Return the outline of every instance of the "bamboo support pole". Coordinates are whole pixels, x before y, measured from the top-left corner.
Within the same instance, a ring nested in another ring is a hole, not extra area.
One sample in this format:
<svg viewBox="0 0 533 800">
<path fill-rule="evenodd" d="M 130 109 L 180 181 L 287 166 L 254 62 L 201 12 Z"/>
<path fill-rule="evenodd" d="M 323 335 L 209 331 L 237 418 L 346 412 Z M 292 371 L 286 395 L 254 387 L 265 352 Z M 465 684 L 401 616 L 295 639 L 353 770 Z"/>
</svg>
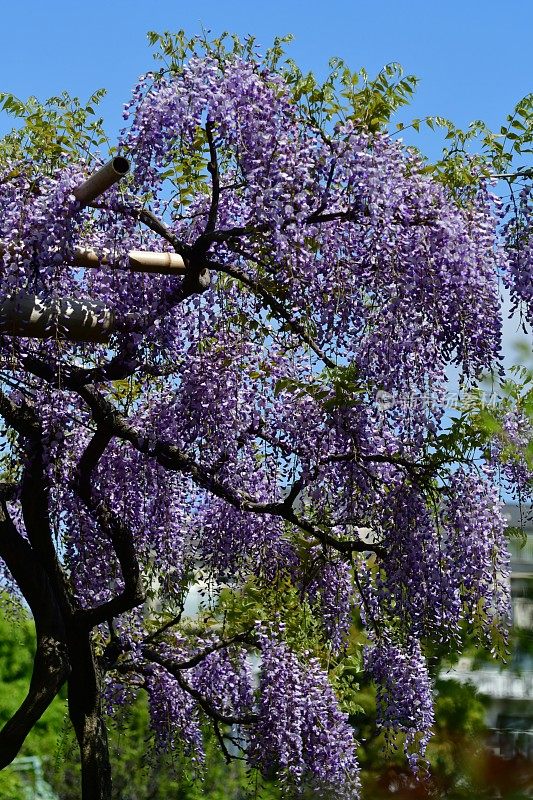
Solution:
<svg viewBox="0 0 533 800">
<path fill-rule="evenodd" d="M 45 299 L 23 291 L 18 291 L 0 301 L 0 333 L 22 337 L 67 339 L 75 341 L 106 342 L 116 326 L 113 311 L 102 303 L 64 298 L 56 299 Z"/>
<path fill-rule="evenodd" d="M 0 300 L 0 333 L 22 337 L 67 339 L 73 341 L 106 342 L 116 326 L 113 311 L 100 303 L 70 299 L 41 298 L 21 290 Z M 91 249 L 76 248 L 72 261 L 74 267 L 122 269 L 154 274 L 184 275 L 187 268 L 182 257 L 173 252 L 129 251 L 127 261 L 115 262 L 109 252 L 98 252 Z M 5 245 L 0 241 L 0 260 L 6 251 Z"/>
<path fill-rule="evenodd" d="M 92 202 L 103 193 L 128 173 L 130 166 L 129 160 L 121 156 L 116 156 L 101 168 L 94 173 L 85 181 L 79 186 L 75 188 L 73 192 L 76 198 L 82 205 L 86 205 Z"/>
<path fill-rule="evenodd" d="M 91 249 L 75 248 L 73 260 L 73 265 L 86 268 L 99 268 L 107 266 L 111 268 L 128 269 L 138 272 L 171 275 L 183 275 L 187 269 L 182 257 L 175 253 L 131 250 L 126 262 L 113 261 L 108 252 L 99 253 Z M 95 172 L 83 183 L 72 192 L 81 204 L 86 205 L 90 203 L 128 173 L 131 164 L 125 157 L 116 156 L 100 169 Z M 6 253 L 6 246 L 0 241 L 0 258 Z"/>
<path fill-rule="evenodd" d="M 128 252 L 128 261 L 124 264 L 112 261 L 109 253 L 99 253 L 93 250 L 77 248 L 74 255 L 74 265 L 86 268 L 99 268 L 108 266 L 114 269 L 124 269 L 139 272 L 170 275 L 183 275 L 187 269 L 182 257 L 176 253 L 166 252 L 140 251 L 133 250 Z"/>
<path fill-rule="evenodd" d="M 183 275 L 186 270 L 186 264 L 180 255 L 170 252 L 140 251 L 133 250 L 128 252 L 128 262 L 119 262 L 112 259 L 109 252 L 99 253 L 91 249 L 76 248 L 73 257 L 73 266 L 96 269 L 106 267 L 154 274 L 177 275 Z M 0 258 L 6 253 L 6 246 L 0 241 Z"/>
</svg>

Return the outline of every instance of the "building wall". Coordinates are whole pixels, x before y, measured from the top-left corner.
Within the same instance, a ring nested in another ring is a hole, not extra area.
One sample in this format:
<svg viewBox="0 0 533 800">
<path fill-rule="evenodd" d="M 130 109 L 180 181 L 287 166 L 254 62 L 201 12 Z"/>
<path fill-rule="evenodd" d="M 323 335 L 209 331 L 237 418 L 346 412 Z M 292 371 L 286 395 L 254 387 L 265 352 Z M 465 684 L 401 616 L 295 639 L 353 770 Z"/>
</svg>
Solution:
<svg viewBox="0 0 533 800">
<path fill-rule="evenodd" d="M 456 668 L 440 676 L 474 684 L 480 693 L 489 698 L 486 721 L 491 733 L 488 744 L 498 754 L 505 757 L 511 757 L 519 753 L 533 761 L 533 525 L 530 508 L 521 513 L 517 506 L 507 505 L 504 511 L 511 527 L 524 529 L 525 539 L 512 538 L 510 542 L 511 560 L 511 591 L 513 614 L 513 625 L 519 634 L 517 638 L 519 643 L 513 650 L 505 667 L 498 661 L 486 664 L 480 669 L 473 669 L 472 659 L 461 658 Z"/>
</svg>

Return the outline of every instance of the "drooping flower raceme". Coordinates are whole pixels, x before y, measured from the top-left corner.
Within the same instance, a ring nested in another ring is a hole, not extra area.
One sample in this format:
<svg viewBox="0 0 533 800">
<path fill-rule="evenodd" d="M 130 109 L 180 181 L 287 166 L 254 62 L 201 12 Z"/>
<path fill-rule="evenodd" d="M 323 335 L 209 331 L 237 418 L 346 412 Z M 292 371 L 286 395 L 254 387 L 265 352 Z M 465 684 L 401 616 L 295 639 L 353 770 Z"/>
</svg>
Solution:
<svg viewBox="0 0 533 800">
<path fill-rule="evenodd" d="M 533 200 L 530 190 L 524 189 L 520 194 L 518 206 L 518 214 L 514 216 L 507 222 L 505 231 L 509 265 L 507 273 L 507 282 L 510 287 L 515 307 L 523 306 L 525 310 L 525 316 L 531 326 L 533 322 Z"/>
<path fill-rule="evenodd" d="M 345 714 L 341 712 L 326 674 L 315 658 L 303 665 L 284 643 L 274 638 L 263 637 L 260 679 L 260 697 L 258 709 L 258 721 L 252 730 L 251 761 L 267 774 L 273 773 L 280 775 L 288 790 L 309 787 L 313 789 L 316 797 L 353 798 L 358 794 L 358 769 L 352 732 Z"/>
<path fill-rule="evenodd" d="M 425 661 L 418 640 L 411 640 L 405 649 L 387 640 L 369 646 L 365 654 L 365 665 L 370 675 L 377 685 L 377 715 L 378 723 L 388 737 L 397 732 L 403 733 L 405 751 L 412 766 L 417 769 L 419 757 L 423 757 L 430 737 L 434 718 L 430 681 Z"/>
<path fill-rule="evenodd" d="M 149 700 L 149 708 L 151 723 L 156 735 L 157 746 L 163 750 L 173 749 L 177 746 L 184 746 L 193 758 L 201 763 L 204 758 L 203 739 L 199 724 L 197 708 L 191 696 L 182 690 L 175 680 L 164 668 L 157 666 L 152 666 L 145 676 L 145 684 Z"/>
</svg>

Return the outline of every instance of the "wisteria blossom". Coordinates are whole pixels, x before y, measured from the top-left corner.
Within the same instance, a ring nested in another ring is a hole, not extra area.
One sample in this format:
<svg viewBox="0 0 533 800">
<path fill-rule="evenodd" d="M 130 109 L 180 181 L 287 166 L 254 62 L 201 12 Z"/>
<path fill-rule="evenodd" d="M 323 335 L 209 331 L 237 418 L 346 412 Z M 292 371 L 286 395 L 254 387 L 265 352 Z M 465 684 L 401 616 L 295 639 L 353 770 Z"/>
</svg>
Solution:
<svg viewBox="0 0 533 800">
<path fill-rule="evenodd" d="M 380 642 L 368 648 L 365 654 L 365 663 L 367 670 L 378 686 L 377 701 L 377 712 L 378 724 L 389 738 L 393 732 L 402 732 L 404 736 L 404 746 L 407 757 L 413 767 L 418 768 L 420 758 L 424 757 L 434 720 L 430 681 L 426 664 L 418 640 L 411 640 L 405 649 L 388 640 Z"/>
<path fill-rule="evenodd" d="M 522 307 L 526 318 L 531 326 L 533 319 L 533 201 L 530 189 L 524 188 L 520 194 L 518 206 L 518 213 L 507 222 L 505 230 L 506 240 L 509 257 L 509 267 L 506 274 L 508 285 L 510 286 L 515 307 Z"/>
<path fill-rule="evenodd" d="M 82 756 L 82 798 L 110 798 L 104 710 L 146 691 L 156 748 L 186 751 L 202 769 L 204 729 L 210 725 L 228 759 L 238 757 L 283 785 L 288 794 L 356 800 L 360 781 L 353 729 L 328 675 L 356 645 L 350 635 L 356 623 L 367 646 L 364 666 L 378 686 L 378 722 L 391 736 L 401 732 L 413 767 L 424 755 L 433 722 L 431 686 L 423 650 L 428 640 L 454 648 L 467 628 L 485 642 L 508 623 L 507 549 L 497 485 L 496 450 L 450 445 L 444 436 L 447 370 L 453 366 L 467 385 L 501 362 L 502 277 L 531 325 L 531 214 L 524 195 L 519 218 L 501 233 L 501 213 L 484 181 L 462 202 L 426 169 L 420 156 L 385 131 L 364 129 L 355 116 L 321 125 L 296 100 L 292 80 L 253 52 L 208 51 L 140 79 L 127 106 L 117 151 L 131 162 L 131 173 L 85 206 L 74 193 L 104 159 L 66 158 L 35 175 L 34 166 L 2 161 L 0 180 L 0 261 L 4 301 L 0 305 L 0 413 L 5 421 L 0 548 L 2 584 L 26 600 L 36 618 L 37 654 L 29 699 L 0 733 L 0 768 L 11 762 L 29 731 L 68 677 L 69 709 Z M 108 325 L 103 341 L 70 336 L 56 309 L 91 303 Z M 14 333 L 13 308 L 24 301 L 50 308 L 54 320 L 39 338 Z M 181 269 L 130 270 L 130 250 L 179 255 Z M 523 487 L 532 477 L 521 463 L 506 467 L 509 485 Z M 506 432 L 521 441 L 532 434 L 523 421 L 509 415 Z M 188 596 L 198 590 L 204 599 L 196 619 L 188 614 Z M 95 252 L 96 267 L 80 266 L 80 253 Z"/>
<path fill-rule="evenodd" d="M 282 641 L 263 635 L 258 720 L 252 729 L 251 760 L 267 774 L 273 771 L 279 775 L 289 791 L 296 786 L 312 786 L 316 797 L 352 798 L 358 794 L 358 767 L 352 730 L 348 723 L 347 715 L 342 713 L 326 674 L 316 659 L 310 658 L 304 665 L 287 647 Z"/>
</svg>

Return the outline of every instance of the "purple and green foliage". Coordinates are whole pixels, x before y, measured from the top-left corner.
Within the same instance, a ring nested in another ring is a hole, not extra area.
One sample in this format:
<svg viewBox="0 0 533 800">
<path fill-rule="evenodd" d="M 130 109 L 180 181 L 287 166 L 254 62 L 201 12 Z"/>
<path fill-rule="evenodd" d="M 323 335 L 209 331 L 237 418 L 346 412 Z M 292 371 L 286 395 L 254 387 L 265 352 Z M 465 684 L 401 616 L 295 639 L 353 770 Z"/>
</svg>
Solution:
<svg viewBox="0 0 533 800">
<path fill-rule="evenodd" d="M 364 666 L 378 683 L 378 720 L 390 737 L 401 732 L 412 764 L 424 753 L 433 721 L 431 685 L 423 651 L 428 640 L 457 647 L 466 628 L 484 642 L 505 637 L 509 606 L 506 576 L 508 557 L 497 484 L 498 445 L 487 449 L 472 425 L 444 430 L 447 369 L 454 366 L 467 386 L 501 363 L 502 280 L 532 321 L 532 248 L 526 193 L 514 218 L 505 218 L 478 161 L 461 192 L 388 130 L 390 117 L 409 97 L 414 81 L 390 66 L 373 82 L 336 61 L 322 86 L 284 59 L 281 41 L 262 59 L 253 45 L 153 36 L 167 56 L 161 69 L 141 77 L 127 106 L 118 152 L 132 161 L 131 174 L 84 208 L 72 192 L 102 162 L 87 149 L 103 142 L 98 123 L 87 123 L 92 111 L 56 98 L 56 110 L 8 136 L 0 163 L 2 294 L 90 301 L 114 312 L 114 331 L 107 343 L 70 341 L 57 329 L 46 339 L 0 335 L 0 412 L 5 422 L 0 544 L 4 584 L 32 608 L 38 635 L 34 674 L 26 701 L 0 733 L 0 767 L 14 759 L 26 735 L 67 680 L 70 716 L 81 748 L 83 800 L 110 797 L 104 709 L 146 690 L 158 748 L 185 748 L 202 770 L 202 726 L 209 720 L 228 759 L 241 758 L 295 794 L 355 799 L 359 784 L 356 746 L 342 689 L 342 661 L 363 656 L 348 634 L 357 613 L 365 624 Z M 126 269 L 129 250 L 170 251 L 182 256 L 186 274 L 145 274 Z M 183 614 L 187 592 L 200 583 L 210 600 L 195 620 Z M 72 267 L 79 248 L 105 254 L 108 264 L 96 270 Z M 45 144 L 68 113 L 77 118 L 63 148 Z M 524 437 L 518 420 L 507 419 L 508 437 Z M 522 494 L 530 480 L 520 472 Z"/>
</svg>

